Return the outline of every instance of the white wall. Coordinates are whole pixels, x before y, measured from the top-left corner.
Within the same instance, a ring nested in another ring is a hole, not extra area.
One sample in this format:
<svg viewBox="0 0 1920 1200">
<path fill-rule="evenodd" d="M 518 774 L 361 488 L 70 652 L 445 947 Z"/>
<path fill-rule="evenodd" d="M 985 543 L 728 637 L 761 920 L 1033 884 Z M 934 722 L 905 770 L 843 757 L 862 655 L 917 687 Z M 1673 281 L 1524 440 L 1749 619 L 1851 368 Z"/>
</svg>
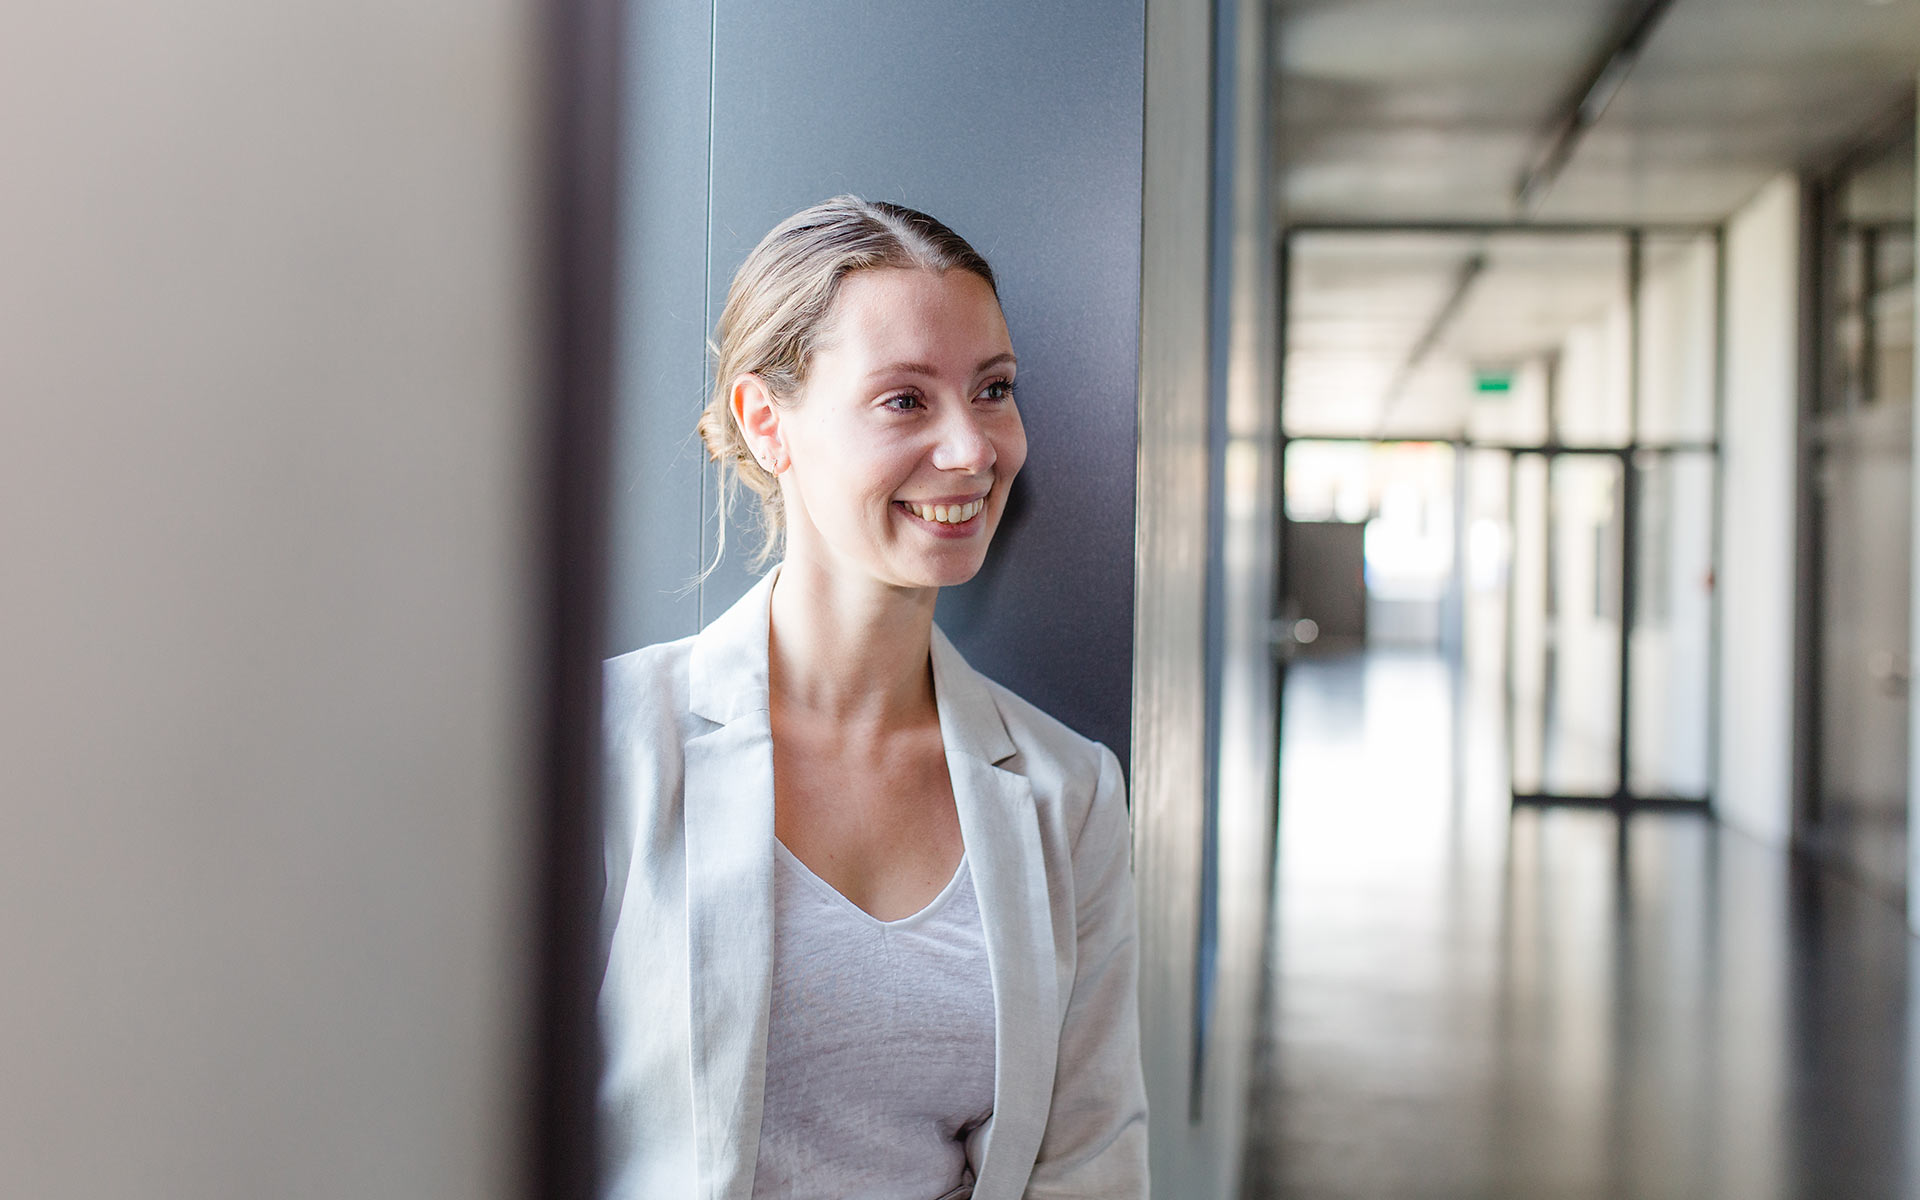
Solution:
<svg viewBox="0 0 1920 1200">
<path fill-rule="evenodd" d="M 533 6 L 521 0 L 269 4 L 224 0 L 137 5 L 75 2 L 6 7 L 0 29 L 0 662 L 0 1194 L 54 1198 L 479 1198 L 517 1194 L 527 951 L 525 850 L 532 698 L 530 485 L 532 190 L 536 183 Z"/>
<path fill-rule="evenodd" d="M 1796 459 L 1799 320 L 1800 189 L 1797 179 L 1785 174 L 1768 184 L 1728 223 L 1726 237 L 1725 392 L 1721 590 L 1720 736 L 1717 751 L 1717 808 L 1723 821 L 1770 843 L 1784 846 L 1790 837 L 1793 735 Z"/>
</svg>

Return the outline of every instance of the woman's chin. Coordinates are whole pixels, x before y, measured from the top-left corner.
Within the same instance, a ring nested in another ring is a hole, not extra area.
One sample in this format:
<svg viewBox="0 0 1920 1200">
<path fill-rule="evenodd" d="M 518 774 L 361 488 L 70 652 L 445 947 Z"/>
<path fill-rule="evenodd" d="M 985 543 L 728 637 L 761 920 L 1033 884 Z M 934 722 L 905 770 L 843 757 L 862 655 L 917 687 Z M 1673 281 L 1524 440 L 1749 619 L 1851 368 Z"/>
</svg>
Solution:
<svg viewBox="0 0 1920 1200">
<path fill-rule="evenodd" d="M 991 534 L 964 539 L 901 538 L 860 547 L 848 545 L 837 551 L 810 553 L 803 547 L 789 544 L 786 561 L 791 568 L 853 583 L 859 575 L 893 588 L 934 589 L 963 585 L 974 578 L 983 566 Z"/>
<path fill-rule="evenodd" d="M 908 586 L 935 588 L 958 586 L 968 582 L 977 575 L 984 561 L 984 553 L 980 551 L 915 556 L 918 561 L 900 564 L 899 577 L 909 582 Z"/>
</svg>

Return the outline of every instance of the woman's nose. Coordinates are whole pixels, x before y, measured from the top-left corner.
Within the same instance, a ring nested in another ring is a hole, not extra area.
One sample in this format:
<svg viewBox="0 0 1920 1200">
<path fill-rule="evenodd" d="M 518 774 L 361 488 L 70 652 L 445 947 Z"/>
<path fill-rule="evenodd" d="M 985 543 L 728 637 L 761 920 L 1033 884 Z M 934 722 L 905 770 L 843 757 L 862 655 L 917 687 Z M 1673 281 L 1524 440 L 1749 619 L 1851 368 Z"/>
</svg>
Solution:
<svg viewBox="0 0 1920 1200">
<path fill-rule="evenodd" d="M 975 413 L 969 407 L 949 415 L 942 425 L 940 438 L 934 450 L 933 463 L 939 469 L 982 472 L 993 466 L 996 459 L 996 451 Z"/>
</svg>

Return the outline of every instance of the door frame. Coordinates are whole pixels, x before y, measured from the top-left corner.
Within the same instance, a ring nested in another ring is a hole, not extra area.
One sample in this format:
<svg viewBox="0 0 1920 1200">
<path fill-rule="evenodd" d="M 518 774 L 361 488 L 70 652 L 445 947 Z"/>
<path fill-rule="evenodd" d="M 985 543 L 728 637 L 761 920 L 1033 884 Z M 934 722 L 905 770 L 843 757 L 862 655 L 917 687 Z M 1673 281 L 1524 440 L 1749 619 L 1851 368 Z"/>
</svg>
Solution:
<svg viewBox="0 0 1920 1200">
<path fill-rule="evenodd" d="M 1508 736 L 1510 806 L 1600 808 L 1623 814 L 1654 809 L 1713 816 L 1717 786 L 1720 695 L 1716 686 L 1721 659 L 1721 572 L 1724 512 L 1721 448 L 1725 409 L 1724 325 L 1726 306 L 1726 242 L 1724 225 L 1695 223 L 1307 222 L 1291 224 L 1281 231 L 1277 256 L 1277 365 L 1275 437 L 1275 577 L 1272 614 L 1276 697 L 1276 746 L 1284 753 L 1280 735 L 1284 722 L 1286 667 L 1291 648 L 1283 629 L 1287 594 L 1285 564 L 1287 451 L 1293 441 L 1384 443 L 1432 442 L 1453 445 L 1458 467 L 1473 450 L 1508 451 L 1510 490 L 1514 465 L 1521 456 L 1609 455 L 1622 461 L 1622 568 L 1618 574 L 1620 624 L 1618 785 L 1610 795 L 1515 791 L 1512 786 L 1513 737 Z M 1475 441 L 1462 430 L 1434 431 L 1433 435 L 1388 437 L 1291 435 L 1286 428 L 1287 376 L 1295 275 L 1293 242 L 1302 235 L 1366 236 L 1418 234 L 1457 235 L 1615 236 L 1626 240 L 1627 254 L 1629 422 L 1627 439 L 1619 446 L 1562 444 L 1550 422 L 1546 442 L 1531 444 Z M 1710 569 L 1714 585 L 1709 599 L 1706 791 L 1697 797 L 1638 793 L 1631 788 L 1631 645 L 1636 622 L 1634 605 L 1635 567 L 1641 532 L 1636 465 L 1648 457 L 1704 453 L 1711 464 Z M 1663 236 L 1712 237 L 1714 261 L 1712 423 L 1707 441 L 1641 440 L 1640 321 L 1641 264 L 1645 238 Z M 1512 653 L 1509 645 L 1505 664 L 1511 696 Z M 1509 573 L 1509 610 L 1514 585 Z"/>
</svg>

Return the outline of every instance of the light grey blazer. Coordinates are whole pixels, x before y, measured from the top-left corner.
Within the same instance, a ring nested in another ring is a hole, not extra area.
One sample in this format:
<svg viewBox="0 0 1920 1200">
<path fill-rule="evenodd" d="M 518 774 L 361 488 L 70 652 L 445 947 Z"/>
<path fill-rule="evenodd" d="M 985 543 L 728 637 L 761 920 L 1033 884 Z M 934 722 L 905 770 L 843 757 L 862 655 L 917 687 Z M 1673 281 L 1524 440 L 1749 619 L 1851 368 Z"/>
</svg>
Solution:
<svg viewBox="0 0 1920 1200">
<path fill-rule="evenodd" d="M 770 574 L 700 635 L 613 658 L 606 674 L 607 965 L 599 1003 L 606 1057 L 600 1100 L 605 1195 L 623 1200 L 749 1200 L 762 1114 L 772 959 L 774 807 L 768 680 Z M 1123 786 L 1116 757 L 972 670 L 936 627 L 931 648 L 935 693 L 958 816 L 978 895 L 996 1010 L 995 1114 L 968 1143 L 977 1200 L 1078 1197 L 1118 1200 L 1147 1195 L 1146 1109 L 1139 1048 L 1136 923 Z"/>
</svg>

